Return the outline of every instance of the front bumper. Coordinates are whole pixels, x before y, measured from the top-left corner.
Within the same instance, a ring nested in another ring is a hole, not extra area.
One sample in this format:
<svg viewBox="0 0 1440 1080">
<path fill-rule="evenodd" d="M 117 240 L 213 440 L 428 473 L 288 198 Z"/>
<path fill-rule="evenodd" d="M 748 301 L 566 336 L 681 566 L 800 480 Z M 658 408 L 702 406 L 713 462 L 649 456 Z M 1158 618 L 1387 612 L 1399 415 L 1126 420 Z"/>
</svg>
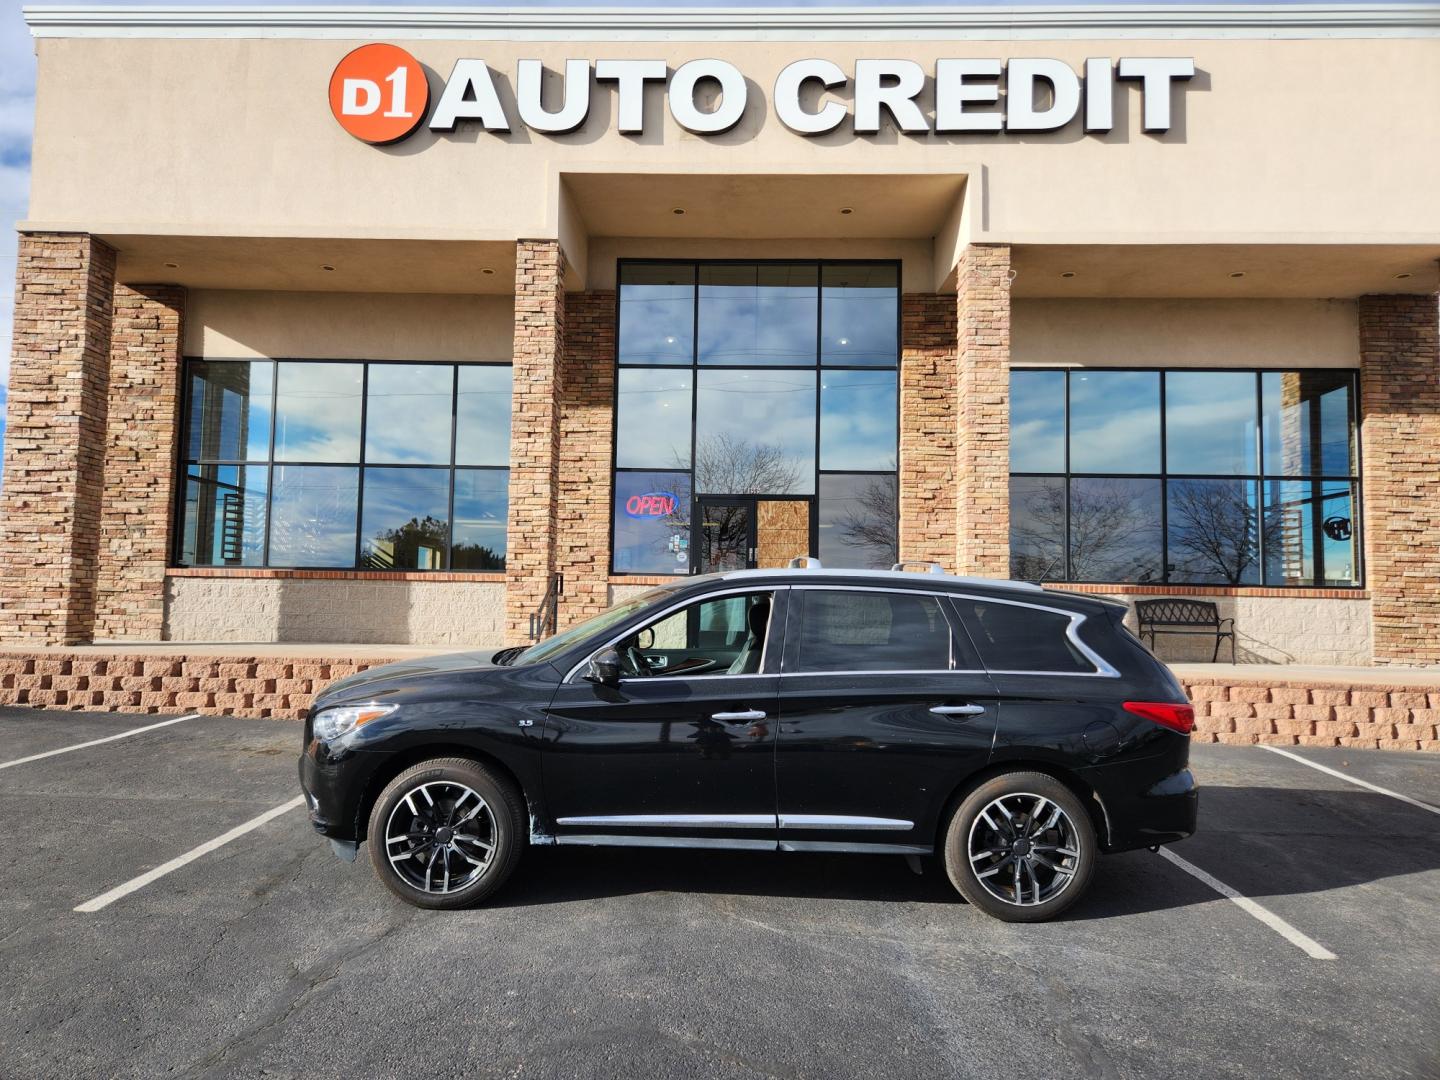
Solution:
<svg viewBox="0 0 1440 1080">
<path fill-rule="evenodd" d="M 360 819 L 371 783 L 384 755 L 359 751 L 336 749 L 318 740 L 312 740 L 305 746 L 298 763 L 299 779 L 312 826 L 323 836 L 343 844 L 358 844 L 363 838 L 365 824 Z"/>
</svg>

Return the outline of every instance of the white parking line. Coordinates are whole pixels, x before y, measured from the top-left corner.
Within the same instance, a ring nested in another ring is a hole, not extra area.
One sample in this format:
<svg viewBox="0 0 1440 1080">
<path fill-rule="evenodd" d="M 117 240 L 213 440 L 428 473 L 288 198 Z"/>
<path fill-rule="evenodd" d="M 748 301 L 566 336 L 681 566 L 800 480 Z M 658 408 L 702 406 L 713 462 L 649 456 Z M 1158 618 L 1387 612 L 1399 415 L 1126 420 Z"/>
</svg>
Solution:
<svg viewBox="0 0 1440 1080">
<path fill-rule="evenodd" d="M 1263 744 L 1260 748 L 1289 758 L 1322 772 L 1350 783 L 1382 794 L 1416 807 L 1440 815 L 1440 808 L 1416 799 L 1347 774 L 1305 758 L 1292 752 Z"/>
<path fill-rule="evenodd" d="M 1161 848 L 1159 854 L 1170 862 L 1199 880 L 1275 931 L 1314 959 L 1325 960 L 1336 960 L 1336 955 L 1260 904 L 1241 894 L 1235 889 L 1165 848 Z"/>
<path fill-rule="evenodd" d="M 304 804 L 303 795 L 274 808 L 183 854 L 74 908 L 76 912 L 92 913 L 100 910 L 117 900 L 227 844 L 291 810 Z"/>
<path fill-rule="evenodd" d="M 118 734 L 73 745 L 1 763 L 0 770 L 39 760 L 115 741 L 189 720 L 197 718 L 202 714 L 190 714 L 123 732 Z"/>
</svg>

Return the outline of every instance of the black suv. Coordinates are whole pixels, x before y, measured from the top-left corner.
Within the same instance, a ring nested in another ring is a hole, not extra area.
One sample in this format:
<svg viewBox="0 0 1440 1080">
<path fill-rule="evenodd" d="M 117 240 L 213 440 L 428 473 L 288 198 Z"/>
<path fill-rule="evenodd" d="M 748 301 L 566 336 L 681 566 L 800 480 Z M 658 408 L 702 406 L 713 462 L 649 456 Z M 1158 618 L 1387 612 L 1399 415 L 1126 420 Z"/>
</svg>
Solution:
<svg viewBox="0 0 1440 1080">
<path fill-rule="evenodd" d="M 527 843 L 941 855 L 951 882 L 971 903 L 1004 920 L 1049 919 L 1080 897 L 1101 853 L 1169 843 L 1194 832 L 1198 793 L 1187 763 L 1193 712 L 1173 675 L 1123 627 L 1120 604 L 1020 583 L 922 573 L 823 570 L 811 559 L 801 568 L 698 576 L 644 592 L 533 647 L 444 656 L 374 668 L 326 688 L 307 717 L 300 773 L 313 824 L 349 860 L 366 839 L 379 878 L 402 899 L 425 908 L 455 908 L 481 901 L 505 883 Z"/>
</svg>

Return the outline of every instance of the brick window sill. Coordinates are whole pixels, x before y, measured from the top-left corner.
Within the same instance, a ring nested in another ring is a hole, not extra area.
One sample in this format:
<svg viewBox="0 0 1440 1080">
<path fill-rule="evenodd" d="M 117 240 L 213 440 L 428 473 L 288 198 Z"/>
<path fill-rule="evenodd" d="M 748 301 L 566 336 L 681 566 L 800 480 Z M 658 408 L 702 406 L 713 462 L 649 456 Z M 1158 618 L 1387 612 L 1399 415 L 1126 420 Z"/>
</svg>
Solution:
<svg viewBox="0 0 1440 1080">
<path fill-rule="evenodd" d="M 180 578 L 245 578 L 268 580 L 317 580 L 407 582 L 505 582 L 505 573 L 479 572 L 365 571 L 361 570 L 313 570 L 213 567 L 167 568 L 165 576 Z"/>
<path fill-rule="evenodd" d="M 1091 583 L 1053 583 L 1043 587 L 1063 591 L 1113 595 L 1144 596 L 1255 597 L 1340 599 L 1345 600 L 1370 600 L 1370 591 L 1363 589 L 1312 588 L 1295 587 L 1283 588 L 1252 586 L 1099 584 Z"/>
</svg>

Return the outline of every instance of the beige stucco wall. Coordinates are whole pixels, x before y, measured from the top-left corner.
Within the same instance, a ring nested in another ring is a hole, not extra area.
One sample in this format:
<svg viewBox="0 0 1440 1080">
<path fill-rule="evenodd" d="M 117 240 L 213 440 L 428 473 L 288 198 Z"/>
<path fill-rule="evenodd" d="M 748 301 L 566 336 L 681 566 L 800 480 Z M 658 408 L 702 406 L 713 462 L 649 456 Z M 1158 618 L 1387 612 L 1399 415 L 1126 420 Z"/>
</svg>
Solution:
<svg viewBox="0 0 1440 1080">
<path fill-rule="evenodd" d="M 1205 598 L 1216 604 L 1221 618 L 1233 618 L 1236 635 L 1236 657 L 1239 663 L 1262 663 L 1334 665 L 1368 665 L 1372 658 L 1371 602 L 1367 599 L 1334 599 L 1303 597 L 1218 596 Z M 1161 634 L 1156 639 L 1156 654 L 1166 661 L 1210 661 L 1214 646 L 1213 638 Z M 1133 604 L 1125 622 L 1133 630 L 1137 628 L 1133 608 L 1134 597 L 1114 596 L 1118 600 Z M 1221 647 L 1220 660 L 1229 663 L 1229 645 L 1226 641 Z"/>
<path fill-rule="evenodd" d="M 503 640 L 504 584 L 497 581 L 457 582 L 171 577 L 166 580 L 165 640 L 195 642 L 331 642 L 470 647 L 497 645 Z"/>
<path fill-rule="evenodd" d="M 1017 365 L 1209 367 L 1359 367 L 1357 305 L 1353 300 L 1085 300 L 1016 298 L 1012 308 L 1012 362 Z"/>
<path fill-rule="evenodd" d="M 185 318 L 185 354 L 212 357 L 261 357 L 459 361 L 509 361 L 513 355 L 513 298 L 504 295 L 371 294 L 224 290 L 194 290 L 189 294 Z"/>
<path fill-rule="evenodd" d="M 588 122 L 574 133 L 550 137 L 515 126 L 500 136 L 466 124 L 454 135 L 420 133 L 390 148 L 368 146 L 343 133 L 330 114 L 324 90 L 330 71 L 356 41 L 282 38 L 45 38 L 38 41 L 38 91 L 30 220 L 103 230 L 129 224 L 171 233 L 506 238 L 560 234 L 559 175 L 574 171 L 774 173 L 944 172 L 985 178 L 966 225 L 975 238 L 1014 242 L 1434 242 L 1440 235 L 1440 202 L 1420 179 L 1440 172 L 1440 71 L 1433 39 L 1147 40 L 944 40 L 585 40 L 583 28 L 566 41 L 405 41 L 430 72 L 434 95 L 458 57 L 482 57 L 496 70 L 502 99 L 513 117 L 516 60 L 538 57 L 555 73 L 568 57 L 666 59 L 672 69 L 693 58 L 714 57 L 736 64 L 753 84 L 751 106 L 736 129 L 707 138 L 683 132 L 668 114 L 658 85 L 647 91 L 647 131 L 636 137 L 616 133 L 614 86 L 595 89 Z M 1077 120 L 1061 131 L 1026 135 L 853 135 L 847 128 L 808 139 L 782 126 L 769 103 L 778 71 L 795 59 L 825 56 L 852 73 L 855 58 L 908 58 L 932 72 L 936 57 L 1055 57 L 1079 69 L 1087 56 L 1194 56 L 1198 69 L 1168 134 L 1141 133 L 1138 89 L 1129 85 L 1117 103 L 1115 130 L 1104 136 L 1084 135 Z M 786 236 L 784 214 L 776 212 L 769 235 Z M 1384 73 L 1357 84 L 1358 73 Z"/>
</svg>

